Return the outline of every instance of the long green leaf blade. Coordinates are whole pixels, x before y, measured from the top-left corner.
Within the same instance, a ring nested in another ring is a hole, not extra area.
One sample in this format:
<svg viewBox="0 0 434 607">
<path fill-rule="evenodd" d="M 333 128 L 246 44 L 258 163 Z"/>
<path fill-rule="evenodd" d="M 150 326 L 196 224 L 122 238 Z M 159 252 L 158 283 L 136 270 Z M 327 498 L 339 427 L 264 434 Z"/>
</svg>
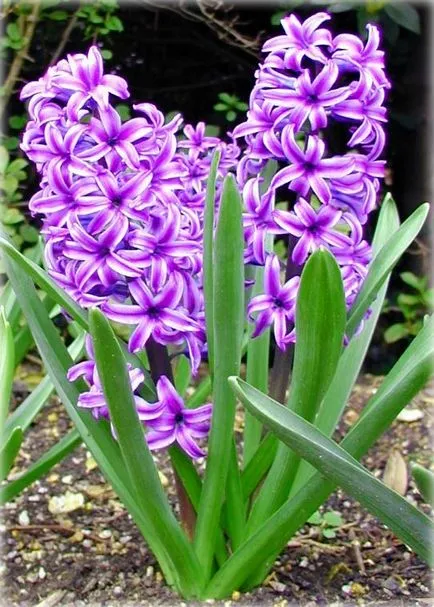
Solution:
<svg viewBox="0 0 434 607">
<path fill-rule="evenodd" d="M 77 321 L 84 329 L 88 330 L 87 315 L 82 308 L 81 308 L 59 287 L 56 284 L 46 272 L 35 263 L 21 254 L 16 248 L 7 241 L 0 237 L 0 246 L 6 254 L 25 270 L 26 274 L 31 277 L 34 281 L 51 299 L 57 303 L 67 311 L 73 319 Z"/>
<path fill-rule="evenodd" d="M 312 421 L 336 370 L 343 345 L 346 315 L 344 290 L 339 267 L 331 254 L 326 250 L 318 250 L 310 257 L 303 270 L 297 299 L 296 318 L 297 338 L 292 379 L 288 407 L 303 418 Z M 296 472 L 299 461 L 299 456 L 282 444 L 278 448 L 276 457 L 254 504 L 248 524 L 248 533 L 252 533 L 261 523 L 285 501 Z"/>
<path fill-rule="evenodd" d="M 214 153 L 211 164 L 209 176 L 207 181 L 205 202 L 204 221 L 203 250 L 203 288 L 205 307 L 205 314 L 207 334 L 207 341 L 209 368 L 212 376 L 214 368 L 214 332 L 213 330 L 214 322 L 213 318 L 214 314 L 213 308 L 214 288 L 213 272 L 214 268 L 214 229 L 216 186 L 216 180 L 218 167 L 220 159 L 220 150 L 216 149 Z"/>
<path fill-rule="evenodd" d="M 353 337 L 350 344 L 346 346 L 340 360 L 334 377 L 321 404 L 320 408 L 315 419 L 315 424 L 326 436 L 331 436 L 342 414 L 361 368 L 379 317 L 382 309 L 390 277 L 390 272 L 371 308 L 371 315 L 366 321 L 361 334 Z M 391 196 L 387 194 L 381 208 L 372 244 L 374 255 L 382 248 L 399 227 L 399 219 L 396 206 Z M 309 463 L 303 460 L 300 464 L 297 474 L 291 489 L 290 496 L 294 495 L 316 471 Z"/>
<path fill-rule="evenodd" d="M 244 285 L 242 205 L 234 177 L 230 175 L 225 179 L 215 239 L 213 280 L 214 284 L 213 296 L 214 342 L 214 386 L 213 415 L 209 440 L 207 464 L 199 507 L 195 539 L 195 548 L 206 578 L 210 576 L 213 557 L 224 497 L 231 454 L 235 413 L 235 396 L 227 383 L 227 378 L 232 374 L 231 369 L 239 369 L 244 325 Z M 227 494 L 227 514 L 231 517 L 231 508 L 235 501 Z M 230 474 L 240 474 L 231 467 Z"/>
<path fill-rule="evenodd" d="M 81 442 L 81 437 L 77 430 L 73 429 L 51 448 L 38 460 L 17 478 L 0 488 L 0 505 L 3 505 L 18 495 L 25 489 L 48 472 L 51 468 L 62 460 L 77 447 Z"/>
<path fill-rule="evenodd" d="M 154 461 L 145 440 L 143 427 L 139 420 L 131 387 L 125 358 L 107 318 L 95 307 L 89 314 L 90 326 L 95 352 L 95 358 L 98 372 L 127 471 L 148 527 L 148 540 L 160 559 L 170 559 L 178 578 L 178 586 L 186 596 L 198 595 L 201 579 L 201 571 L 193 549 L 179 525 L 170 507 L 162 487 Z"/>
<path fill-rule="evenodd" d="M 8 474 L 12 466 L 20 448 L 23 438 L 23 433 L 21 427 L 15 427 L 0 451 L 0 481 L 4 480 Z"/>
<path fill-rule="evenodd" d="M 245 406 L 265 424 L 283 441 L 301 456 L 307 459 L 327 478 L 338 484 L 350 495 L 356 499 L 391 529 L 418 554 L 428 562 L 434 562 L 430 547 L 430 539 L 434 530 L 433 522 L 404 498 L 386 486 L 371 474 L 343 448 L 324 435 L 311 424 L 299 416 L 250 386 L 238 378 L 231 378 L 230 383 Z"/>
<path fill-rule="evenodd" d="M 8 413 L 12 391 L 12 387 L 15 367 L 14 366 L 15 359 L 14 342 L 12 329 L 5 315 L 4 309 L 0 307 L 0 350 L 1 354 L 0 361 L 0 431 L 3 431 L 4 426 Z"/>
<path fill-rule="evenodd" d="M 429 209 L 429 205 L 425 203 L 418 208 L 401 226 L 391 237 L 388 241 L 377 254 L 371 264 L 366 278 L 349 314 L 346 331 L 349 336 L 353 335 L 369 306 L 375 298 L 378 292 L 388 275 L 404 252 L 416 237 L 425 222 Z"/>
</svg>

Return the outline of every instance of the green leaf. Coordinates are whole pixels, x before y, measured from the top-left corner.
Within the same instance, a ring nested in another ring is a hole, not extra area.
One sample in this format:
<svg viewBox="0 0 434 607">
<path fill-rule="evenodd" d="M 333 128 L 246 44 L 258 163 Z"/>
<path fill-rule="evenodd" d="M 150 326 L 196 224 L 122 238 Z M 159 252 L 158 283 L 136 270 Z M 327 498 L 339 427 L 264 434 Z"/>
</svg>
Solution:
<svg viewBox="0 0 434 607">
<path fill-rule="evenodd" d="M 125 359 L 115 335 L 108 321 L 97 308 L 92 308 L 89 315 L 90 328 L 93 341 L 97 368 L 112 421 L 128 475 L 137 497 L 137 501 L 147 522 L 146 538 L 164 569 L 173 569 L 178 579 L 178 585 L 184 596 L 197 595 L 202 577 L 198 562 L 192 548 L 174 516 L 162 487 L 154 461 L 145 440 L 143 427 L 138 416 Z"/>
<path fill-rule="evenodd" d="M 14 362 L 15 358 L 13 333 L 10 325 L 6 318 L 3 306 L 0 310 L 0 350 L 1 354 L 0 361 L 0 432 L 2 432 L 8 414 L 12 392 L 13 379 L 14 375 Z"/>
<path fill-rule="evenodd" d="M 24 128 L 27 122 L 27 117 L 24 115 L 14 115 L 9 118 L 8 123 L 11 128 L 16 130 L 20 130 Z M 21 161 L 24 162 L 26 166 L 28 163 L 23 159 L 16 159 Z"/>
<path fill-rule="evenodd" d="M 387 344 L 393 343 L 407 336 L 408 336 L 409 332 L 406 326 L 400 323 L 395 323 L 397 324 L 392 325 L 385 330 L 384 334 L 384 338 Z"/>
<path fill-rule="evenodd" d="M 302 272 L 296 307 L 297 333 L 291 386 L 288 407 L 309 421 L 313 420 L 336 371 L 343 345 L 346 315 L 344 290 L 340 270 L 331 253 L 325 249 L 316 251 L 308 260 Z M 247 529 L 250 534 L 273 512 L 284 502 L 287 497 L 299 463 L 299 457 L 283 445 L 279 445 L 274 462 L 253 506 Z"/>
<path fill-rule="evenodd" d="M 14 23 L 9 23 L 6 28 L 6 32 L 9 38 L 14 41 L 20 41 L 22 37 L 17 22 L 12 22 Z"/>
<path fill-rule="evenodd" d="M 425 277 L 420 278 L 411 272 L 402 272 L 400 275 L 401 280 L 416 290 L 420 291 L 424 289 L 427 281 Z"/>
<path fill-rule="evenodd" d="M 210 576 L 228 474 L 236 475 L 240 472 L 230 465 L 236 399 L 227 382 L 227 378 L 232 374 L 231 369 L 239 369 L 244 325 L 244 262 L 243 258 L 244 242 L 242 219 L 242 201 L 233 175 L 228 175 L 224 182 L 215 239 L 213 263 L 213 311 L 214 357 L 214 387 L 213 414 L 209 439 L 207 464 L 198 514 L 195 541 L 195 547 L 206 581 Z M 231 510 L 236 498 L 227 493 L 227 516 L 238 516 Z M 204 271 L 209 273 L 209 266 Z M 242 503 L 242 496 L 237 496 Z"/>
<path fill-rule="evenodd" d="M 4 191 L 7 197 L 11 197 L 16 191 L 18 187 L 19 183 L 17 177 L 11 174 L 7 173 L 1 181 L 0 186 Z M 13 208 L 9 210 L 14 210 Z"/>
<path fill-rule="evenodd" d="M 213 108 L 215 111 L 224 112 L 222 111 L 227 111 L 228 107 L 226 104 L 222 103 L 218 103 L 214 105 Z"/>
<path fill-rule="evenodd" d="M 236 119 L 237 115 L 235 111 L 233 110 L 231 110 L 226 113 L 226 120 L 230 121 L 228 122 L 232 122 Z"/>
<path fill-rule="evenodd" d="M 425 502 L 433 507 L 434 507 L 434 473 L 430 470 L 418 464 L 411 464 L 411 471 L 412 475 L 417 487 Z"/>
<path fill-rule="evenodd" d="M 176 389 L 179 395 L 184 398 L 191 379 L 191 369 L 189 360 L 186 356 L 181 354 L 177 357 L 177 361 L 174 374 L 175 384 Z"/>
<path fill-rule="evenodd" d="M 205 312 L 207 339 L 209 367 L 212 377 L 214 369 L 214 318 L 213 314 L 214 282 L 213 278 L 214 266 L 214 223 L 216 187 L 216 182 L 218 167 L 220 159 L 220 152 L 217 148 L 213 155 L 206 190 L 204 222 L 203 247 L 203 288 L 205 307 Z"/>
<path fill-rule="evenodd" d="M 106 60 L 108 60 L 112 59 L 113 55 L 113 53 L 111 50 L 107 49 L 101 49 L 101 53 L 102 57 Z"/>
<path fill-rule="evenodd" d="M 334 511 L 328 511 L 323 515 L 323 519 L 326 524 L 333 527 L 340 527 L 343 523 L 342 515 L 338 512 Z"/>
<path fill-rule="evenodd" d="M 68 12 L 67 12 L 63 10 L 56 10 L 52 12 L 47 14 L 47 16 L 50 20 L 57 21 L 65 21 L 69 16 Z"/>
<path fill-rule="evenodd" d="M 229 93 L 222 92 L 224 93 L 219 93 L 218 98 L 230 106 L 232 104 L 233 100 L 233 96 L 228 94 Z"/>
<path fill-rule="evenodd" d="M 420 34 L 420 18 L 417 9 L 409 3 L 405 2 L 389 2 L 385 5 L 384 10 L 389 17 L 400 26 L 417 34 Z"/>
<path fill-rule="evenodd" d="M 16 175 L 20 175 L 23 171 L 24 168 L 28 166 L 29 163 L 24 159 L 22 158 L 16 158 L 9 164 L 7 168 L 7 172 Z M 15 118 L 19 118 L 17 115 Z"/>
<path fill-rule="evenodd" d="M 55 282 L 49 277 L 47 273 L 31 260 L 25 257 L 8 242 L 0 237 L 0 246 L 8 256 L 20 265 L 42 290 L 46 292 L 48 296 L 66 310 L 74 320 L 78 322 L 83 329 L 88 330 L 87 314 L 69 297 L 64 290 L 57 286 Z"/>
<path fill-rule="evenodd" d="M 335 538 L 336 536 L 336 532 L 331 528 L 326 528 L 322 530 L 322 534 L 325 538 L 330 539 Z"/>
<path fill-rule="evenodd" d="M 366 321 L 362 332 L 351 340 L 350 344 L 346 346 L 339 362 L 336 373 L 329 387 L 315 419 L 315 424 L 326 436 L 331 436 L 341 416 L 360 371 L 380 314 L 387 289 L 390 276 L 389 274 L 380 290 L 378 295 L 371 308 L 371 315 Z M 378 252 L 399 227 L 399 219 L 396 206 L 391 196 L 387 195 L 382 203 L 372 244 L 374 255 Z M 294 495 L 299 489 L 315 472 L 314 468 L 307 462 L 303 461 L 300 466 L 290 494 Z"/>
<path fill-rule="evenodd" d="M 123 25 L 122 21 L 116 16 L 113 15 L 106 19 L 105 24 L 108 29 L 114 31 L 122 32 L 124 28 Z"/>
<path fill-rule="evenodd" d="M 12 136 L 11 137 L 7 137 L 3 139 L 3 143 L 4 147 L 11 151 L 15 150 L 19 147 L 20 141 L 18 137 Z"/>
<path fill-rule="evenodd" d="M 77 430 L 73 429 L 67 435 L 63 437 L 39 459 L 17 478 L 16 478 L 0 488 L 0 505 L 2 505 L 19 495 L 22 491 L 44 475 L 55 465 L 62 460 L 78 446 L 81 442 L 81 437 Z"/>
<path fill-rule="evenodd" d="M 0 452 L 0 481 L 3 481 L 7 476 L 15 460 L 23 440 L 23 433 L 21 427 L 16 427 L 6 441 Z"/>
<path fill-rule="evenodd" d="M 316 511 L 307 521 L 310 525 L 314 525 L 317 526 L 321 524 L 323 520 L 323 518 L 320 512 L 318 511 Z"/>
<path fill-rule="evenodd" d="M 5 172 L 7 167 L 9 163 L 9 154 L 7 150 L 4 146 L 0 146 L 0 174 L 6 173 Z"/>
<path fill-rule="evenodd" d="M 429 563 L 434 563 L 430 539 L 434 531 L 434 523 L 404 498 L 378 480 L 344 449 L 319 431 L 313 426 L 295 413 L 264 395 L 238 378 L 232 377 L 229 381 L 245 406 L 276 434 L 278 438 L 317 468 L 320 473 L 340 486 L 347 493 L 358 501 L 392 530 L 402 541 L 408 545 L 422 558 Z"/>
<path fill-rule="evenodd" d="M 420 295 L 413 295 L 406 293 L 400 293 L 397 298 L 398 305 L 414 307 L 415 306 L 420 305 L 421 302 Z"/>
<path fill-rule="evenodd" d="M 390 238 L 389 240 L 377 254 L 371 264 L 367 276 L 364 281 L 361 289 L 351 309 L 347 324 L 347 335 L 353 335 L 369 306 L 375 298 L 379 290 L 386 280 L 388 275 L 399 259 L 404 252 L 416 237 L 425 222 L 429 209 L 429 205 L 425 203 L 418 208 L 401 226 Z"/>
<path fill-rule="evenodd" d="M 37 229 L 35 227 L 28 224 L 25 224 L 20 227 L 19 232 L 25 242 L 30 243 L 37 243 L 39 239 L 39 233 Z"/>
</svg>

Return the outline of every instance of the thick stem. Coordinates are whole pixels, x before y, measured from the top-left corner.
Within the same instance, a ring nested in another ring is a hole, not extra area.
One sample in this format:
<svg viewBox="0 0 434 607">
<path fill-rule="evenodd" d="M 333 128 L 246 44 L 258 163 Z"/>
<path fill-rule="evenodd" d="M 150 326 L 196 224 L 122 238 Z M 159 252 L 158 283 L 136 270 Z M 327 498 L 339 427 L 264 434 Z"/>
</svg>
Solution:
<svg viewBox="0 0 434 607">
<path fill-rule="evenodd" d="M 289 381 L 291 367 L 293 362 L 294 344 L 289 344 L 285 351 L 276 348 L 273 366 L 271 371 L 270 390 L 270 397 L 279 402 L 284 404 Z M 299 267 L 293 263 L 291 255 L 293 249 L 297 241 L 294 236 L 289 236 L 288 243 L 288 255 L 285 274 L 285 282 L 299 273 Z"/>
<path fill-rule="evenodd" d="M 150 366 L 150 371 L 152 379 L 156 384 L 161 375 L 165 375 L 174 385 L 174 381 L 172 369 L 166 346 L 159 344 L 150 337 L 146 345 L 146 350 Z M 180 517 L 182 525 L 189 538 L 193 540 L 196 520 L 196 513 L 180 478 L 174 468 L 173 470 L 180 511 Z"/>
<path fill-rule="evenodd" d="M 10 66 L 9 71 L 3 86 L 3 94 L 0 100 L 0 120 L 14 89 L 14 87 L 20 75 L 23 64 L 28 57 L 28 52 L 31 44 L 38 19 L 40 8 L 40 2 L 34 1 L 31 13 L 26 18 L 26 23 L 23 38 L 23 47 L 19 50 L 17 52 Z"/>
</svg>

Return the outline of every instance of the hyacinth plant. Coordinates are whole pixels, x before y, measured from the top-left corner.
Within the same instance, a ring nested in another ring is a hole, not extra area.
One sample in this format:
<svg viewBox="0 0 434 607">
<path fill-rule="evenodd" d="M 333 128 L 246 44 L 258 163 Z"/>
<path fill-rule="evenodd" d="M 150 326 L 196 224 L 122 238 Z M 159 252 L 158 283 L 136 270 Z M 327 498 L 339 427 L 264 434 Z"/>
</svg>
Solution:
<svg viewBox="0 0 434 607">
<path fill-rule="evenodd" d="M 401 225 L 390 195 L 382 201 L 373 243 L 367 243 L 364 228 L 372 211 L 378 207 L 384 169 L 387 80 L 378 28 L 368 25 L 366 42 L 351 34 L 333 35 L 325 12 L 301 22 L 294 14 L 282 19 L 283 34 L 266 41 L 245 121 L 223 140 L 207 135 L 205 124 L 185 125 L 179 115 L 167 122 L 160 110 L 150 103 L 135 104 L 135 116 L 123 123 L 114 104 L 129 97 L 127 83 L 119 76 L 105 74 L 99 49 L 67 57 L 21 90 L 30 116 L 21 147 L 41 175 L 40 188 L 30 201 L 30 210 L 43 220 L 45 270 L 20 255 L 5 238 L 1 240 L 9 277 L 52 381 L 80 435 L 132 516 L 157 559 L 168 584 L 185 597 L 220 598 L 261 584 L 284 546 L 338 485 L 372 512 L 425 561 L 433 562 L 430 546 L 432 523 L 425 514 L 372 476 L 358 461 L 432 374 L 431 318 L 400 359 L 339 445 L 331 439 L 361 367 L 386 291 L 391 270 L 426 221 L 427 205 L 423 205 Z M 35 282 L 85 334 L 86 359 L 74 364 L 36 294 Z M 162 488 L 153 454 L 168 449 L 178 496 L 177 517 Z M 237 397 L 245 407 L 241 446 L 234 431 Z"/>
</svg>

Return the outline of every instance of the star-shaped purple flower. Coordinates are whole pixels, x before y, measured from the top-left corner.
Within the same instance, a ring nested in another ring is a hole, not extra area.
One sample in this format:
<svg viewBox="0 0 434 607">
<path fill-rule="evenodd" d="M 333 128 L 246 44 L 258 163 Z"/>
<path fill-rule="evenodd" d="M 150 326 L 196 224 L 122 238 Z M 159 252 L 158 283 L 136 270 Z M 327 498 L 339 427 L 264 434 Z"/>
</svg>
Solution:
<svg viewBox="0 0 434 607">
<path fill-rule="evenodd" d="M 149 448 L 153 450 L 164 448 L 176 442 L 190 457 L 194 459 L 207 455 L 196 443 L 196 439 L 204 438 L 209 434 L 212 412 L 212 404 L 206 404 L 194 409 L 189 409 L 184 406 L 184 402 L 166 376 L 162 375 L 157 383 L 158 404 L 164 407 L 164 411 L 159 417 L 148 421 L 146 425 L 149 429 L 146 434 L 146 438 Z"/>
<path fill-rule="evenodd" d="M 272 325 L 277 345 L 281 350 L 285 350 L 287 346 L 295 337 L 295 331 L 288 331 L 288 325 L 294 322 L 296 298 L 300 279 L 298 276 L 293 277 L 282 286 L 280 280 L 280 264 L 277 255 L 269 255 L 265 263 L 264 280 L 264 286 L 265 294 L 253 297 L 248 306 L 248 314 L 251 319 L 253 314 L 258 313 L 256 320 L 256 325 L 252 335 L 253 338 L 259 336 L 268 327 Z"/>
</svg>

